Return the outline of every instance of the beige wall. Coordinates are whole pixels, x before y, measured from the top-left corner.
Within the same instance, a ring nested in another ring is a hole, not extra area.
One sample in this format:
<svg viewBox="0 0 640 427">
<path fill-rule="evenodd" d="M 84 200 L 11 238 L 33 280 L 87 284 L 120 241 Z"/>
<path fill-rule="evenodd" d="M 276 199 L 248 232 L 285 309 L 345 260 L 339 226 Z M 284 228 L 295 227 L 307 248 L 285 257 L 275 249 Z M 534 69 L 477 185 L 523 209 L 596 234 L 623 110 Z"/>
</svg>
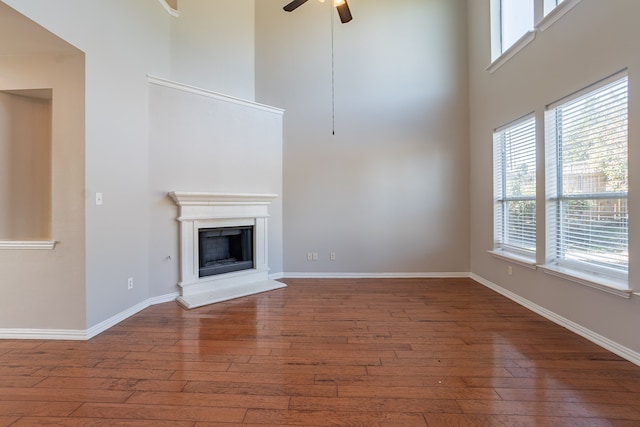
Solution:
<svg viewBox="0 0 640 427">
<path fill-rule="evenodd" d="M 52 88 L 55 100 L 52 111 L 51 124 L 51 223 L 50 238 L 59 242 L 54 250 L 0 250 L 0 286 L 2 294 L 0 301 L 0 328 L 67 329 L 85 329 L 85 243 L 83 190 L 84 190 L 84 57 L 79 51 L 76 55 L 37 56 L 0 56 L 0 90 Z"/>
<path fill-rule="evenodd" d="M 0 92 L 0 240 L 51 240 L 51 99 L 29 96 L 27 91 L 20 91 L 20 94 Z"/>
<path fill-rule="evenodd" d="M 533 42 L 493 73 L 486 71 L 490 58 L 489 0 L 469 1 L 468 19 L 469 25 L 471 184 L 471 269 L 473 273 L 561 317 L 635 351 L 640 351 L 640 336 L 635 325 L 640 324 L 640 298 L 625 299 L 548 275 L 543 272 L 513 265 L 513 276 L 507 276 L 507 262 L 494 258 L 486 252 L 493 246 L 492 130 L 525 114 L 535 112 L 540 136 L 543 132 L 543 114 L 545 106 L 620 70 L 628 68 L 630 84 L 629 160 L 630 180 L 630 284 L 638 291 L 638 263 L 634 261 L 640 252 L 640 228 L 634 226 L 640 219 L 640 212 L 636 210 L 639 194 L 636 190 L 640 185 L 640 152 L 637 141 L 640 130 L 640 121 L 636 117 L 640 103 L 640 44 L 640 27 L 636 24 L 640 12 L 640 2 L 633 0 L 584 0 L 547 30 L 538 34 Z M 538 177 L 544 177 L 542 145 L 538 147 Z M 544 182 L 539 178 L 538 193 L 538 206 L 544 206 Z M 539 232 L 539 262 L 543 262 L 544 234 Z M 538 228 L 544 231 L 544 213 L 541 208 L 538 217 Z"/>
<path fill-rule="evenodd" d="M 351 0 L 350 5 L 354 19 L 348 24 L 340 24 L 330 2 L 308 2 L 292 13 L 282 12 L 282 4 L 272 1 L 256 1 L 256 97 L 258 101 L 285 108 L 284 188 L 285 268 L 286 273 L 355 274 L 468 272 L 469 268 L 468 245 L 469 205 L 466 48 L 466 2 L 446 0 Z M 335 74 L 335 135 L 332 135 L 332 18 L 335 22 L 333 67 Z M 319 261 L 307 262 L 307 252 L 319 252 Z M 330 261 L 329 252 L 336 252 L 336 261 Z"/>
</svg>

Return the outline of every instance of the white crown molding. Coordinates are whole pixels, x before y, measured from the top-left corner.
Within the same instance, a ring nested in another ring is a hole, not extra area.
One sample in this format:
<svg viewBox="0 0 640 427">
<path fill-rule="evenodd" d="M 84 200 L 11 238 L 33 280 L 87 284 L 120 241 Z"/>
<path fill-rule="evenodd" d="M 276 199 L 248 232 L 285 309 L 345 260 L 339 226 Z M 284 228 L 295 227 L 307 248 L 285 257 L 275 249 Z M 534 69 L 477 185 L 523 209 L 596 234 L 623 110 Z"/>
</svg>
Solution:
<svg viewBox="0 0 640 427">
<path fill-rule="evenodd" d="M 206 97 L 220 101 L 260 110 L 280 115 L 284 115 L 284 110 L 279 108 L 242 99 L 233 97 L 204 89 L 176 82 L 148 75 L 147 76 L 148 83 L 177 90 L 184 92 Z"/>
<path fill-rule="evenodd" d="M 640 353 L 611 340 L 595 332 L 557 314 L 522 297 L 498 285 L 472 273 L 470 278 L 519 304 L 555 323 L 585 338 L 590 341 L 639 366 L 640 366 Z"/>
</svg>

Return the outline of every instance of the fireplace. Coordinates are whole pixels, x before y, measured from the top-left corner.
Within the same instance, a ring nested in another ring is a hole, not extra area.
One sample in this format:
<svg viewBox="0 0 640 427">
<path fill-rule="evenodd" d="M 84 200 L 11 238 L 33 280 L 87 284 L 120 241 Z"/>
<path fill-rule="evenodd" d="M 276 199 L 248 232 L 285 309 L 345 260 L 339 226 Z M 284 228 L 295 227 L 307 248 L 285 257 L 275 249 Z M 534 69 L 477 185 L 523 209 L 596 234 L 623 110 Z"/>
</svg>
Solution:
<svg viewBox="0 0 640 427">
<path fill-rule="evenodd" d="M 250 269 L 254 268 L 253 255 L 253 226 L 246 226 L 244 227 L 205 228 L 199 230 L 199 277 L 203 277 Z"/>
<path fill-rule="evenodd" d="M 180 296 L 176 299 L 179 304 L 188 309 L 270 290 L 286 287 L 283 283 L 269 279 L 268 250 L 268 207 L 277 194 L 256 194 L 172 192 L 168 194 L 179 207 L 179 215 L 177 219 L 180 224 Z"/>
</svg>

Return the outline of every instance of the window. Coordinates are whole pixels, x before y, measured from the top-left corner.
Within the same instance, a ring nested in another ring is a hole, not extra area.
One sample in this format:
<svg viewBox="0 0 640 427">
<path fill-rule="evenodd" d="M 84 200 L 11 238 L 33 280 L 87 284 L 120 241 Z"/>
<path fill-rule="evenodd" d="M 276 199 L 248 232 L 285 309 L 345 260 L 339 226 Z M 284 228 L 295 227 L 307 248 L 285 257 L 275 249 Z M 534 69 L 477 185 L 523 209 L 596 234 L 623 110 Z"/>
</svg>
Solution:
<svg viewBox="0 0 640 427">
<path fill-rule="evenodd" d="M 545 17 L 547 15 L 561 3 L 565 0 L 544 0 L 544 13 Z"/>
<path fill-rule="evenodd" d="M 492 72 L 515 55 L 535 39 L 538 32 L 543 32 L 576 6 L 582 0 L 490 0 L 491 28 L 491 58 L 492 64 L 488 67 L 488 71 Z"/>
<path fill-rule="evenodd" d="M 628 211 L 627 207 L 628 179 L 627 154 L 628 149 L 627 126 L 628 80 L 626 74 L 615 76 L 551 106 L 546 110 L 547 196 L 547 249 L 551 264 L 593 275 L 605 276 L 614 279 L 625 279 L 628 271 Z"/>
<path fill-rule="evenodd" d="M 534 7 L 533 0 L 500 0 L 501 44 L 501 53 L 503 53 L 516 42 L 526 33 L 534 28 Z"/>
<path fill-rule="evenodd" d="M 495 248 L 518 255 L 533 257 L 536 249 L 536 143 L 535 118 L 531 115 L 498 129 L 494 133 L 494 194 Z"/>
<path fill-rule="evenodd" d="M 533 29 L 534 25 L 534 0 L 491 0 L 491 50 L 492 62 L 497 59 L 518 41 L 522 39 L 524 35 Z"/>
</svg>

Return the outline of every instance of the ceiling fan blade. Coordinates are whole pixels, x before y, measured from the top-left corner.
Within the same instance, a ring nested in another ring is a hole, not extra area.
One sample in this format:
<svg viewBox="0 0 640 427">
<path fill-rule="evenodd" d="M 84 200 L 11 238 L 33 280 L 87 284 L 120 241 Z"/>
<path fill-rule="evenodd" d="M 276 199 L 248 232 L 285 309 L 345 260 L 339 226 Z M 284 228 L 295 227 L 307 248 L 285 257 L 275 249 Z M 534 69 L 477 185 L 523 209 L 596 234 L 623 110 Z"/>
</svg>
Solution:
<svg viewBox="0 0 640 427">
<path fill-rule="evenodd" d="M 293 0 L 293 1 L 286 5 L 283 9 L 288 12 L 290 12 L 294 10 L 300 6 L 308 1 L 309 0 Z"/>
<path fill-rule="evenodd" d="M 340 19 L 343 24 L 348 22 L 352 20 L 353 19 L 348 5 L 347 0 L 344 0 L 344 2 L 336 7 L 337 10 L 340 17 Z"/>
</svg>

